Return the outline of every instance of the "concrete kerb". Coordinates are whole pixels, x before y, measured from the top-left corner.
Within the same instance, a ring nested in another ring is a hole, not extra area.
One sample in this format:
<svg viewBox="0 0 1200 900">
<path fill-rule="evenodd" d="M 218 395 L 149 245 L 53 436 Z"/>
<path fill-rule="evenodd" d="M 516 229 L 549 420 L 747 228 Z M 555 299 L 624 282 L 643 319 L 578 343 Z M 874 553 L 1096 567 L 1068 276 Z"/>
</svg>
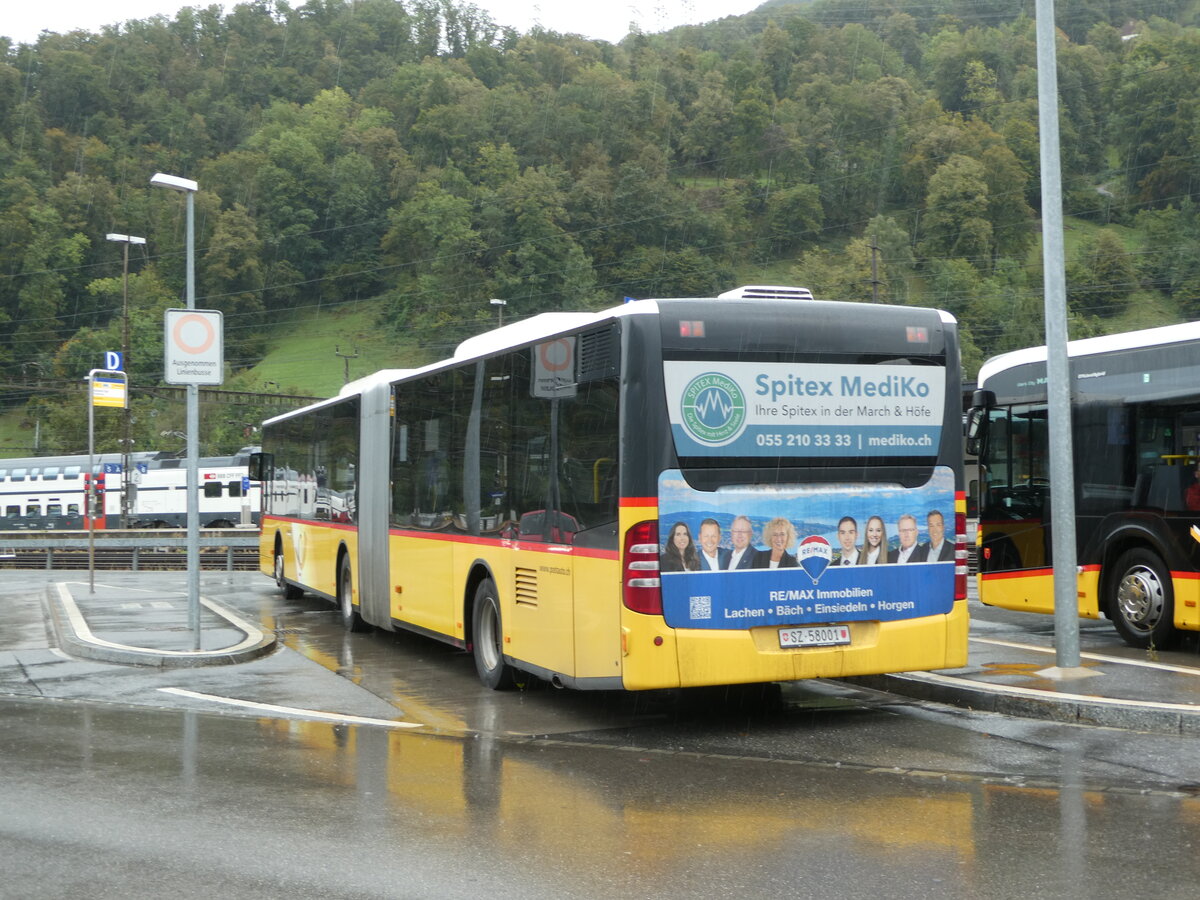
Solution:
<svg viewBox="0 0 1200 900">
<path fill-rule="evenodd" d="M 1004 685 L 983 685 L 968 679 L 934 673 L 906 673 L 848 678 L 843 680 L 885 692 L 967 708 L 977 711 L 1049 720 L 1056 722 L 1118 728 L 1128 730 L 1200 737 L 1200 707 L 1185 704 L 1153 703 L 1022 688 Z"/>
<path fill-rule="evenodd" d="M 71 656 L 107 663 L 158 668 L 181 668 L 237 664 L 259 658 L 273 651 L 277 643 L 275 633 L 266 633 L 228 608 L 202 596 L 200 601 L 204 607 L 224 620 L 243 635 L 243 639 L 228 647 L 210 650 L 182 650 L 154 649 L 113 642 L 100 637 L 93 633 L 65 583 L 47 584 L 44 598 L 59 646 Z"/>
</svg>

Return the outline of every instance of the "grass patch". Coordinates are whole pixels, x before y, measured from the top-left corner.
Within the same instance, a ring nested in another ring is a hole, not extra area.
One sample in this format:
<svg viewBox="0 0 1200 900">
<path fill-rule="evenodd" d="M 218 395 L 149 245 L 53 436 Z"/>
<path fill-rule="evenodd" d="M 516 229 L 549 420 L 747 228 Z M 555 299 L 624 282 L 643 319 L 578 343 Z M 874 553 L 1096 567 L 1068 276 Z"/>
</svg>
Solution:
<svg viewBox="0 0 1200 900">
<path fill-rule="evenodd" d="M 384 368 L 402 368 L 421 365 L 431 360 L 429 353 L 397 339 L 379 325 L 379 304 L 374 301 L 365 301 L 349 307 L 306 311 L 289 321 L 277 323 L 266 354 L 261 362 L 252 368 L 240 373 L 226 385 L 232 389 L 302 394 L 309 393 L 322 398 L 336 395 L 345 382 L 347 373 L 352 381 Z M 357 356 L 346 360 L 337 353 Z"/>
<path fill-rule="evenodd" d="M 1128 253 L 1141 249 L 1144 241 L 1141 233 L 1125 226 L 1116 224 L 1101 224 L 1078 218 L 1064 217 L 1064 245 L 1066 257 L 1069 261 L 1081 243 L 1093 239 L 1102 231 L 1106 231 L 1117 236 Z M 1038 234 L 1037 251 L 1040 260 L 1041 248 L 1040 233 Z"/>
<path fill-rule="evenodd" d="M 0 459 L 33 455 L 32 447 L 35 439 L 35 427 L 26 419 L 25 409 L 11 409 L 0 413 Z"/>
</svg>

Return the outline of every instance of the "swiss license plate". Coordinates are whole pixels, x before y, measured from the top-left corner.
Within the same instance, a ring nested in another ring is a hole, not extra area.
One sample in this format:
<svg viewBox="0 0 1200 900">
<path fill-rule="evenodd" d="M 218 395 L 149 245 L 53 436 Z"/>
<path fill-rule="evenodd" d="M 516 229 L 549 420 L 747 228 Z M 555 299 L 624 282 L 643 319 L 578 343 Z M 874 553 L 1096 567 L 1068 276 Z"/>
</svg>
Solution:
<svg viewBox="0 0 1200 900">
<path fill-rule="evenodd" d="M 847 645 L 851 643 L 849 627 L 845 625 L 835 625 L 833 626 L 816 626 L 783 628 L 779 628 L 779 640 L 781 648 L 828 646 Z"/>
</svg>

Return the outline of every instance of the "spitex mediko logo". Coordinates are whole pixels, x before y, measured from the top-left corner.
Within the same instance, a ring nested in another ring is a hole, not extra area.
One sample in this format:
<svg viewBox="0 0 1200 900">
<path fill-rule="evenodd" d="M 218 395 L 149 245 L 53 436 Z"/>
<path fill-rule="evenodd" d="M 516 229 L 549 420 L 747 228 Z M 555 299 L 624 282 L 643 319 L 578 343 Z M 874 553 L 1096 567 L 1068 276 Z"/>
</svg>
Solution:
<svg viewBox="0 0 1200 900">
<path fill-rule="evenodd" d="M 685 428 L 697 441 L 712 445 L 722 445 L 730 442 L 738 437 L 746 424 L 746 403 L 744 394 L 735 380 L 721 373 L 710 372 L 694 377 L 684 389 L 681 399 L 682 422 Z"/>
</svg>

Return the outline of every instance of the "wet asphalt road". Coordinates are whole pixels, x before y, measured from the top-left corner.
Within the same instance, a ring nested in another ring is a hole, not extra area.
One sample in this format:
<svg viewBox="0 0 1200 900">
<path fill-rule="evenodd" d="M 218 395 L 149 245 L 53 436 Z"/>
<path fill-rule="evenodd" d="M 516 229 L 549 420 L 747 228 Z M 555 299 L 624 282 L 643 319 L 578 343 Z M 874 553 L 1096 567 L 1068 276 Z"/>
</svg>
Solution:
<svg viewBox="0 0 1200 900">
<path fill-rule="evenodd" d="M 262 575 L 205 575 L 203 591 L 277 631 L 284 649 L 264 659 L 229 668 L 153 671 L 69 660 L 50 647 L 39 604 L 27 602 L 47 576 L 4 573 L 0 599 L 0 895 L 27 896 L 311 896 L 699 896 L 778 893 L 802 896 L 981 897 L 1192 897 L 1200 874 L 1200 759 L 1191 740 L 977 714 L 829 683 L 766 689 L 625 695 L 564 692 L 535 684 L 522 693 L 498 694 L 481 688 L 468 655 L 406 634 L 344 635 L 330 607 L 311 597 L 285 602 Z M 204 696 L 418 723 L 420 730 L 333 723 L 215 703 Z"/>
</svg>

